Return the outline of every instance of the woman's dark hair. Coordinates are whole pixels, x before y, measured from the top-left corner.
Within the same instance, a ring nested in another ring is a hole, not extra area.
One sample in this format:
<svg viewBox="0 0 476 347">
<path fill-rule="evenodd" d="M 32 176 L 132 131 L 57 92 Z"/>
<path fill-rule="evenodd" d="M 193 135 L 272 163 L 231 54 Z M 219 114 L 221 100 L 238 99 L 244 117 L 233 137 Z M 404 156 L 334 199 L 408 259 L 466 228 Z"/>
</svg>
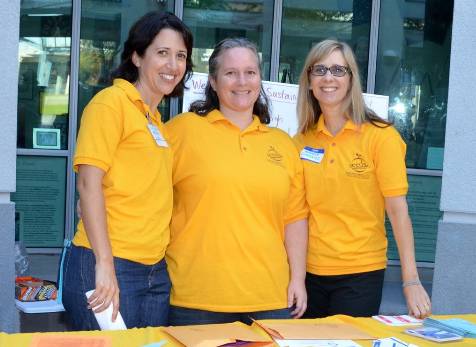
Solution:
<svg viewBox="0 0 476 347">
<path fill-rule="evenodd" d="M 257 48 L 255 44 L 245 38 L 227 38 L 218 43 L 215 47 L 209 59 L 209 78 L 212 78 L 216 80 L 217 74 L 220 64 L 220 56 L 227 50 L 233 48 L 246 48 L 253 52 L 257 59 L 259 69 L 261 74 L 260 60 Z M 211 86 L 210 81 L 208 81 L 205 90 L 205 100 L 200 100 L 193 102 L 190 106 L 189 111 L 197 114 L 201 116 L 205 116 L 214 109 L 219 109 L 219 101 L 218 96 Z M 260 94 L 253 107 L 253 114 L 257 116 L 262 124 L 270 124 L 269 101 L 261 85 L 260 90 Z"/>
<path fill-rule="evenodd" d="M 181 96 L 185 87 L 185 82 L 191 77 L 193 65 L 192 60 L 193 37 L 191 32 L 187 26 L 177 17 L 173 14 L 169 12 L 152 11 L 146 14 L 134 23 L 129 32 L 128 38 L 125 42 L 120 64 L 118 68 L 113 71 L 111 75 L 112 79 L 117 78 L 121 78 L 133 83 L 137 81 L 138 77 L 138 70 L 131 60 L 135 51 L 140 57 L 144 56 L 146 50 L 160 31 L 166 28 L 171 29 L 179 33 L 182 37 L 187 50 L 186 66 L 186 70 L 183 78 L 168 96 L 172 97 L 177 96 Z"/>
</svg>

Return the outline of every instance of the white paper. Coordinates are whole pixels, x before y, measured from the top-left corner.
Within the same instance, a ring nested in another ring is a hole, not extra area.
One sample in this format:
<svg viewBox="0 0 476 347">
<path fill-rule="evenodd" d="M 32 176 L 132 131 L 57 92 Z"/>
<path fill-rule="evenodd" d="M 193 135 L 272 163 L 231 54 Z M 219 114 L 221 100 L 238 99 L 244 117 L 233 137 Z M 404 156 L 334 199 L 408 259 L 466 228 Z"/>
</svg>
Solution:
<svg viewBox="0 0 476 347">
<path fill-rule="evenodd" d="M 419 347 L 416 345 L 407 343 L 401 340 L 394 337 L 388 337 L 390 338 L 386 338 L 375 340 L 373 343 L 372 347 Z"/>
<path fill-rule="evenodd" d="M 112 318 L 113 306 L 112 301 L 107 309 L 101 312 L 97 313 L 93 311 L 95 317 L 101 330 L 128 330 L 119 311 L 115 321 L 113 323 Z M 86 297 L 89 298 L 95 290 L 91 290 L 85 293 Z"/>
<path fill-rule="evenodd" d="M 289 340 L 291 339 L 283 340 L 278 340 L 280 339 L 274 341 L 281 347 L 360 347 L 362 346 L 351 340 Z"/>
<path fill-rule="evenodd" d="M 367 107 L 371 109 L 381 118 L 388 120 L 389 97 L 385 95 L 370 94 L 364 93 L 363 94 L 364 100 Z"/>
</svg>

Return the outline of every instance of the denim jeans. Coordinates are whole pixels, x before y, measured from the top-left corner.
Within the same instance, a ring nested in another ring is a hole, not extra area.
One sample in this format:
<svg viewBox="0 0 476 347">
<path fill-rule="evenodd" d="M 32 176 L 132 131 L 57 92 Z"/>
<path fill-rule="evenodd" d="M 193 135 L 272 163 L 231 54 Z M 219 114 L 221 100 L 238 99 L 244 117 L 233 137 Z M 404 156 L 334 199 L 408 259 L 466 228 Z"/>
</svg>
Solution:
<svg viewBox="0 0 476 347">
<path fill-rule="evenodd" d="M 174 326 L 189 325 L 211 324 L 228 323 L 240 321 L 246 324 L 251 324 L 252 322 L 250 318 L 257 320 L 266 319 L 287 319 L 292 318 L 291 313 L 293 309 L 287 308 L 272 310 L 249 312 L 236 313 L 222 312 L 218 312 L 187 308 L 170 305 L 169 324 Z"/>
<path fill-rule="evenodd" d="M 114 265 L 120 291 L 120 311 L 127 328 L 154 326 L 163 326 L 168 324 L 169 302 L 171 284 L 165 259 L 153 265 L 146 265 L 120 258 L 114 257 Z M 87 303 L 85 292 L 95 288 L 95 258 L 93 252 L 87 248 L 72 245 L 66 251 L 63 267 L 63 302 L 71 328 L 75 330 L 100 330 L 92 311 L 87 308 Z"/>
</svg>

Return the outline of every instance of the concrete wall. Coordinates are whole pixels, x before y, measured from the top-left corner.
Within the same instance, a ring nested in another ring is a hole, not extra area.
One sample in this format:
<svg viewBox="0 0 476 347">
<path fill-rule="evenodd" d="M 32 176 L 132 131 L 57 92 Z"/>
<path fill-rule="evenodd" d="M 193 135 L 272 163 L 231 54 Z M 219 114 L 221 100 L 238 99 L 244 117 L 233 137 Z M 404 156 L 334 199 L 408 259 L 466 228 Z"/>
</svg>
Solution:
<svg viewBox="0 0 476 347">
<path fill-rule="evenodd" d="M 16 145 L 18 66 L 18 56 L 20 1 L 0 1 L 0 22 L 2 26 L 2 39 L 0 54 L 0 76 L 2 76 L 2 83 L 0 83 L 0 106 L 2 111 L 0 115 L 0 127 L 1 131 L 0 142 L 0 262 L 0 331 L 15 332 L 19 329 L 18 313 L 14 305 L 14 278 L 15 274 L 14 263 L 14 204 L 10 202 L 10 193 L 15 191 L 16 169 Z"/>
<path fill-rule="evenodd" d="M 434 312 L 442 314 L 461 313 L 476 313 L 476 206 L 476 110 L 475 93 L 476 69 L 474 69 L 474 58 L 476 54 L 475 36 L 476 30 L 476 2 L 469 0 L 455 1 L 453 25 L 449 90 L 441 200 L 441 208 L 444 214 L 439 224 L 432 297 Z"/>
</svg>

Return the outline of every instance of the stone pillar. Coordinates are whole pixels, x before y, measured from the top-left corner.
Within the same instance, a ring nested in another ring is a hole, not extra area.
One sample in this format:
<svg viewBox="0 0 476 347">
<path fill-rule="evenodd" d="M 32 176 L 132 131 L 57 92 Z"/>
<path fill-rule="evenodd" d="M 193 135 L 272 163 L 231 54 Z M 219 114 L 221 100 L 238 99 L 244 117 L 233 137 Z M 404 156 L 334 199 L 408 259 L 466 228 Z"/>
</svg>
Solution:
<svg viewBox="0 0 476 347">
<path fill-rule="evenodd" d="M 476 70 L 473 65 L 476 54 L 475 34 L 476 30 L 476 2 L 469 0 L 458 0 L 454 5 L 447 117 L 441 200 L 441 209 L 444 213 L 439 223 L 432 296 L 434 314 L 451 314 L 476 313 L 476 146 L 476 111 L 475 92 Z"/>
<path fill-rule="evenodd" d="M 0 75 L 2 79 L 0 86 L 0 103 L 2 112 L 0 114 L 0 127 L 1 131 L 0 142 L 0 265 L 0 331 L 11 332 L 17 332 L 19 328 L 19 316 L 14 304 L 14 280 L 15 276 L 14 259 L 14 239 L 15 231 L 14 205 L 10 200 L 10 193 L 15 191 L 16 181 L 16 145 L 18 70 L 19 16 L 20 18 L 20 0 L 0 2 L 0 22 L 2 26 L 2 41 L 0 53 Z"/>
</svg>

